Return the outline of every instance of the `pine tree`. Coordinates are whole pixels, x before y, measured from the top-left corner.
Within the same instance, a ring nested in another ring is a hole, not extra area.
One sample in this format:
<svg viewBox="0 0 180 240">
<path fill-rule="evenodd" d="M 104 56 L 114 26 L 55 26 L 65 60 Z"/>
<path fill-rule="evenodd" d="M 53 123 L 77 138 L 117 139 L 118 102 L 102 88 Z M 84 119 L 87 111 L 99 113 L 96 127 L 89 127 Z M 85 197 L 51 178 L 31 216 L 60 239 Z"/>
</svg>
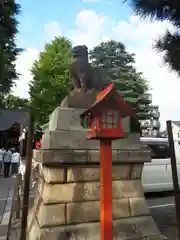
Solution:
<svg viewBox="0 0 180 240">
<path fill-rule="evenodd" d="M 90 53 L 90 57 L 93 66 L 100 69 L 104 78 L 107 82 L 114 81 L 116 82 L 116 86 L 120 93 L 128 103 L 132 106 L 137 110 L 137 114 L 139 117 L 139 119 L 145 119 L 150 117 L 149 113 L 148 106 L 151 102 L 145 97 L 145 93 L 146 93 L 148 89 L 148 85 L 146 81 L 143 77 L 141 73 L 137 72 L 133 65 L 135 62 L 134 55 L 127 52 L 125 47 L 122 43 L 111 40 L 107 42 L 103 42 L 92 50 Z"/>
<path fill-rule="evenodd" d="M 5 95 L 10 92 L 11 88 L 14 84 L 19 75 L 16 71 L 15 66 L 15 62 L 17 55 L 23 50 L 21 49 L 16 47 L 16 35 L 18 32 L 18 23 L 16 19 L 17 16 L 20 12 L 20 5 L 15 2 L 15 0 L 7 0 L 5 1 L 1 1 L 0 6 L 0 105 L 3 105 L 3 100 Z"/>
<path fill-rule="evenodd" d="M 157 51 L 157 52 L 161 52 L 164 53 L 164 62 L 173 70 L 175 70 L 180 76 L 180 61 L 179 57 L 180 49 L 180 36 L 179 32 L 180 28 L 180 4 L 179 0 L 156 0 L 152 1 L 148 0 L 126 0 L 126 2 L 129 2 L 132 7 L 135 14 L 138 15 L 143 18 L 147 18 L 154 19 L 160 21 L 168 20 L 173 26 L 175 30 L 175 31 L 171 32 L 167 30 L 164 34 L 164 36 L 158 39 L 157 39 L 156 43 L 154 47 Z"/>
</svg>

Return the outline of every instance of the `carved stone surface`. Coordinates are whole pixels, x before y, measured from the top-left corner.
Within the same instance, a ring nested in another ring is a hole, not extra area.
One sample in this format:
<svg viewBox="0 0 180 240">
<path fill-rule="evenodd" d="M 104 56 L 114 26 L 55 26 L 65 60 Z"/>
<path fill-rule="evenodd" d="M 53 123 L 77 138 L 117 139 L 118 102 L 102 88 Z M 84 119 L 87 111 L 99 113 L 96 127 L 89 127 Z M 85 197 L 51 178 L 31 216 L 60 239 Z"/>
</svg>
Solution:
<svg viewBox="0 0 180 240">
<path fill-rule="evenodd" d="M 37 150 L 33 152 L 33 157 L 36 161 L 40 162 L 45 165 L 50 165 L 48 166 L 54 165 L 57 167 L 61 167 L 68 165 L 77 165 L 81 164 L 83 168 L 84 166 L 89 167 L 88 163 L 89 164 L 97 166 L 100 162 L 100 151 L 98 150 L 47 150 L 41 149 L 43 150 Z M 112 158 L 113 164 L 122 164 L 133 163 L 131 164 L 149 162 L 151 161 L 151 154 L 149 150 L 147 149 L 125 149 L 119 150 L 115 149 L 117 150 L 113 150 Z M 139 169 L 139 171 L 141 170 L 143 169 Z"/>
<path fill-rule="evenodd" d="M 41 228 L 36 220 L 31 229 L 29 229 L 29 236 L 28 240 L 50 240 L 48 239 L 55 240 L 67 240 L 71 239 L 82 240 L 82 239 L 87 240 L 100 240 L 100 224 L 96 222 L 67 225 L 58 227 L 50 228 Z M 155 223 L 154 222 L 151 216 L 139 216 L 141 217 L 129 218 L 124 218 L 113 221 L 113 240 L 130 240 L 128 239 L 135 240 L 167 240 L 167 238 L 160 234 Z"/>
<path fill-rule="evenodd" d="M 100 73 L 95 70 L 88 61 L 88 50 L 87 46 L 83 45 L 78 45 L 80 46 L 75 46 L 72 50 L 72 54 L 74 59 L 71 65 L 70 70 L 70 74 L 71 80 L 75 89 L 78 89 L 84 92 L 86 92 L 88 90 L 93 90 L 91 89 L 97 90 L 101 90 L 104 86 L 105 85 Z"/>
<path fill-rule="evenodd" d="M 97 92 L 92 90 L 89 90 L 85 92 L 80 92 L 76 90 L 77 91 L 72 91 L 69 95 L 65 97 L 63 101 L 61 102 L 60 107 L 63 108 L 69 108 L 82 109 L 86 109 L 90 107 L 95 101 L 96 100 L 96 96 Z"/>
<path fill-rule="evenodd" d="M 86 109 L 65 108 L 57 107 L 51 114 L 49 118 L 49 122 L 47 130 L 52 131 L 59 131 L 72 130 L 81 131 L 85 133 L 87 133 L 87 129 L 86 131 L 81 125 L 80 122 L 80 114 Z M 125 133 L 129 133 L 130 131 L 130 121 L 129 117 L 125 117 L 127 118 L 122 119 L 122 126 Z M 84 100 L 82 98 L 81 103 L 82 105 L 84 101 Z M 80 93 L 80 95 L 82 94 L 86 94 L 84 93 Z M 138 141 L 138 139 L 135 140 Z"/>
<path fill-rule="evenodd" d="M 80 131 L 79 130 L 67 131 L 51 131 L 47 130 L 44 134 L 42 138 L 42 143 L 41 148 L 45 150 L 51 150 L 62 149 L 67 150 L 74 149 L 79 150 L 83 149 L 90 150 L 99 150 L 100 146 L 98 140 L 87 140 L 87 138 L 88 130 L 85 129 Z M 121 149 L 119 148 L 126 149 L 139 149 L 140 147 L 140 142 L 138 141 L 134 141 L 135 139 L 139 140 L 139 134 L 135 134 L 137 135 L 129 135 L 129 138 L 119 139 L 112 142 L 112 148 L 115 149 Z"/>
<path fill-rule="evenodd" d="M 100 187 L 100 183 L 98 182 L 87 182 L 83 183 L 73 183 L 55 184 L 51 184 L 43 183 L 43 186 L 40 187 L 41 190 L 40 193 L 45 204 L 67 203 L 70 202 L 78 202 L 91 201 L 100 200 L 100 192 L 99 194 Z M 121 180 L 117 181 L 113 181 L 112 183 L 113 187 L 113 199 L 125 198 L 134 197 L 143 197 L 143 192 L 140 180 Z"/>
</svg>

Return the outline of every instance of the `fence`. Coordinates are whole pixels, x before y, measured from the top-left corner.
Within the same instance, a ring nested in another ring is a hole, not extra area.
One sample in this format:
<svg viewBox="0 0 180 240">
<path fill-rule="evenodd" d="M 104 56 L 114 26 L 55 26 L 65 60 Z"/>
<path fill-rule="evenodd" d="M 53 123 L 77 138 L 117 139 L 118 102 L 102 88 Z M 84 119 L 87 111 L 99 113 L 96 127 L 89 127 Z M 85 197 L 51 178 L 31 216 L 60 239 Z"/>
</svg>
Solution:
<svg viewBox="0 0 180 240">
<path fill-rule="evenodd" d="M 25 171 L 21 169 L 21 173 L 20 171 L 16 178 L 16 182 L 14 191 L 13 202 L 12 207 L 10 220 L 8 233 L 7 240 L 19 240 L 20 236 L 21 228 L 21 223 L 23 204 L 24 184 L 24 173 Z M 32 170 L 30 187 L 29 192 L 29 210 L 32 209 L 34 201 L 35 195 L 36 197 L 37 185 L 37 178 L 39 170 L 39 165 L 33 165 Z M 25 165 L 24 160 L 21 165 L 22 168 L 25 168 Z"/>
</svg>

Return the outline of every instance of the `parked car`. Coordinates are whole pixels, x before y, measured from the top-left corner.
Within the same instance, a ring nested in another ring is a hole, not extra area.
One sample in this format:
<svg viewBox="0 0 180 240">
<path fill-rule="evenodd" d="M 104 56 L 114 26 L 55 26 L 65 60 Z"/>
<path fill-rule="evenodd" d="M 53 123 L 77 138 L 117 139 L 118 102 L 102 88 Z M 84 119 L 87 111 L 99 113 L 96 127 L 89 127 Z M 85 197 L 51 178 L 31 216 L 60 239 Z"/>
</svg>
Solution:
<svg viewBox="0 0 180 240">
<path fill-rule="evenodd" d="M 144 190 L 144 192 L 154 192 L 169 191 L 173 190 L 172 174 L 171 169 L 170 153 L 169 149 L 168 138 L 156 138 L 142 137 L 141 140 L 142 145 L 148 146 L 151 151 L 151 162 L 147 163 L 144 164 L 144 166 L 142 174 L 142 182 Z M 176 155 L 177 164 L 178 176 L 180 179 L 180 144 L 179 146 L 180 140 L 174 140 L 175 151 Z"/>
</svg>

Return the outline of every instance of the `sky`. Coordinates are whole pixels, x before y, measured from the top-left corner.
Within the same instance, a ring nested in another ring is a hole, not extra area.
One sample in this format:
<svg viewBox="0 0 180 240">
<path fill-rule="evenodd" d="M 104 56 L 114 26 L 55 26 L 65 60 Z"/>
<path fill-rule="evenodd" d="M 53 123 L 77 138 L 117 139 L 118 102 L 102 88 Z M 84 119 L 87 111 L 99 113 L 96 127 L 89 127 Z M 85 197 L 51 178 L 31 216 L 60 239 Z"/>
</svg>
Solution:
<svg viewBox="0 0 180 240">
<path fill-rule="evenodd" d="M 38 58 L 39 54 L 44 48 L 44 44 L 53 40 L 55 36 L 66 36 L 72 41 L 73 45 L 79 44 L 83 44 L 87 45 L 89 49 L 103 41 L 112 40 L 120 41 L 124 43 L 128 51 L 135 54 L 135 66 L 137 70 L 142 72 L 144 76 L 147 80 L 151 89 L 153 104 L 159 105 L 161 118 L 162 128 L 164 128 L 166 120 L 180 120 L 180 105 L 178 100 L 180 99 L 180 78 L 163 63 L 162 55 L 158 54 L 153 48 L 153 44 L 158 37 L 162 36 L 166 29 L 172 30 L 172 26 L 167 21 L 161 22 L 140 19 L 138 16 L 134 16 L 131 8 L 128 4 L 124 4 L 122 0 L 55 0 L 51 1 L 47 0 L 16 0 L 21 6 L 21 13 L 18 17 L 19 23 L 19 33 L 17 37 L 17 45 L 25 49 L 23 53 L 17 58 L 16 65 L 17 70 L 21 75 L 16 84 L 13 90 L 14 94 L 21 97 L 28 97 L 28 83 L 32 78 L 30 71 L 33 62 Z"/>
</svg>

